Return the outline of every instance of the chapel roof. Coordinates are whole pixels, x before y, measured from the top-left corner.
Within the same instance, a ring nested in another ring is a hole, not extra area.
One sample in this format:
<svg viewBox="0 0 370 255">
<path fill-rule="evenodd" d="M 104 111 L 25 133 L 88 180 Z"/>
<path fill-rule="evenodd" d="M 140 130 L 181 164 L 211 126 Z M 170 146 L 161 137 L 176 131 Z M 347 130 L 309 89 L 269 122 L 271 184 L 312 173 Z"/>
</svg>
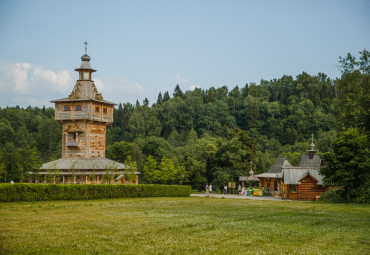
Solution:
<svg viewBox="0 0 370 255">
<path fill-rule="evenodd" d="M 282 172 L 283 168 L 288 167 L 293 167 L 290 163 L 286 158 L 277 158 L 275 162 L 266 173 L 264 173 L 256 175 L 256 177 L 261 178 L 282 178 Z"/>
<path fill-rule="evenodd" d="M 309 153 L 303 153 L 301 156 L 300 167 L 314 168 L 316 169 L 320 168 L 321 164 L 321 159 L 319 155 L 317 154 L 313 154 L 313 156 L 311 159 Z"/>
<path fill-rule="evenodd" d="M 285 158 L 277 158 L 275 162 L 270 168 L 267 172 L 268 173 L 282 173 L 282 169 L 285 167 L 292 167 L 292 166 L 289 161 Z"/>
<path fill-rule="evenodd" d="M 320 175 L 319 170 L 311 169 L 313 168 L 299 167 L 293 167 L 291 168 L 287 168 L 283 169 L 283 180 L 284 184 L 300 184 L 300 180 L 308 174 L 309 174 L 317 180 L 319 180 L 317 184 L 322 185 L 323 183 L 323 177 L 324 176 Z"/>
</svg>

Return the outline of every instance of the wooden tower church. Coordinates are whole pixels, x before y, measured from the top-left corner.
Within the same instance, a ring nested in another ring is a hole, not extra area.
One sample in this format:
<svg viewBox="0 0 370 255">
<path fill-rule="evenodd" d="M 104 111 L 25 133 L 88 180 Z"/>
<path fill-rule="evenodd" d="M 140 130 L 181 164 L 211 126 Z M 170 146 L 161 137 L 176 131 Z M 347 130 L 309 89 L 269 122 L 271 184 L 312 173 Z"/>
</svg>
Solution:
<svg viewBox="0 0 370 255">
<path fill-rule="evenodd" d="M 75 69 L 79 74 L 79 78 L 72 92 L 69 97 L 50 101 L 55 103 L 55 119 L 59 121 L 63 126 L 62 158 L 77 157 L 86 158 L 105 157 L 106 131 L 106 126 L 113 122 L 113 108 L 115 104 L 111 102 L 103 100 L 102 95 L 97 90 L 92 77 L 92 73 L 97 71 L 90 67 L 90 58 L 86 53 L 81 57 L 82 61 L 80 68 Z"/>
<path fill-rule="evenodd" d="M 78 79 L 71 94 L 68 97 L 51 101 L 55 106 L 55 120 L 59 121 L 62 125 L 62 158 L 55 161 L 49 162 L 43 165 L 39 174 L 45 176 L 44 180 L 48 180 L 47 175 L 54 175 L 58 173 L 57 178 L 57 182 L 70 183 L 138 183 L 138 172 L 130 172 L 131 179 L 125 178 L 128 173 L 124 164 L 110 160 L 105 158 L 106 136 L 106 126 L 113 122 L 114 103 L 104 100 L 102 94 L 98 93 L 97 89 L 92 78 L 92 74 L 97 71 L 92 69 L 90 63 L 90 56 L 87 55 L 87 42 L 85 42 L 85 53 L 81 58 L 82 62 L 79 68 L 75 69 L 79 74 Z M 135 178 L 131 178 L 134 173 Z"/>
</svg>

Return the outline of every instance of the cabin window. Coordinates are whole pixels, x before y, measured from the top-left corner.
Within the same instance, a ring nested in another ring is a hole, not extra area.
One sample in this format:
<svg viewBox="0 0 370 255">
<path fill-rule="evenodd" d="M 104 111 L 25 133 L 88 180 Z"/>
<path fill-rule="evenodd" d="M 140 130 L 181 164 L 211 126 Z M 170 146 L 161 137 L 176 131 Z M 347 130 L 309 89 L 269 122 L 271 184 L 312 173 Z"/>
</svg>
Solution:
<svg viewBox="0 0 370 255">
<path fill-rule="evenodd" d="M 70 105 L 64 105 L 64 111 L 70 111 L 71 110 Z"/>
<path fill-rule="evenodd" d="M 95 107 L 95 112 L 100 112 L 100 107 L 98 106 Z"/>
<path fill-rule="evenodd" d="M 107 108 L 103 108 L 103 113 L 106 114 L 107 114 L 108 110 Z"/>
<path fill-rule="evenodd" d="M 82 111 L 82 105 L 76 105 L 75 108 L 76 111 Z"/>
<path fill-rule="evenodd" d="M 274 192 L 277 192 L 278 190 L 278 188 L 277 181 L 274 181 Z"/>
<path fill-rule="evenodd" d="M 68 135 L 68 140 L 71 141 L 76 142 L 77 138 L 76 132 L 69 132 Z"/>
<path fill-rule="evenodd" d="M 267 183 L 267 190 L 270 191 L 270 183 Z"/>
<path fill-rule="evenodd" d="M 296 185 L 292 185 L 292 193 L 296 193 L 297 192 L 296 189 Z"/>
</svg>

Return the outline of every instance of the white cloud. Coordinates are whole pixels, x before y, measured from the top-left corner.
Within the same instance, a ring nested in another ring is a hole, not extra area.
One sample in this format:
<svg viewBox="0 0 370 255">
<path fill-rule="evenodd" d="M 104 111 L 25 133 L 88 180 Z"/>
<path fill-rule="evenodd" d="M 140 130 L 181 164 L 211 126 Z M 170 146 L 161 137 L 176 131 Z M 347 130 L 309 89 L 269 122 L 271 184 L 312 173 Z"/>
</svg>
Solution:
<svg viewBox="0 0 370 255">
<path fill-rule="evenodd" d="M 185 78 L 183 77 L 179 74 L 178 73 L 175 77 L 176 79 L 176 83 L 180 85 L 182 84 L 186 84 L 190 82 Z"/>
<path fill-rule="evenodd" d="M 34 68 L 32 73 L 29 78 L 30 82 L 33 86 L 38 86 L 38 87 L 42 86 L 42 88 L 49 89 L 50 89 L 55 92 L 65 93 L 69 92 L 71 86 L 72 80 L 70 73 L 68 71 L 64 70 L 56 72 L 39 67 L 35 68 Z"/>
<path fill-rule="evenodd" d="M 180 85 L 180 87 L 185 87 L 192 91 L 196 88 L 200 88 L 199 86 L 195 85 L 186 78 L 182 76 L 179 74 L 178 73 L 175 77 L 176 81 L 176 83 Z"/>
<path fill-rule="evenodd" d="M 18 105 L 22 107 L 33 106 L 54 106 L 50 101 L 51 100 L 67 97 L 73 89 L 77 79 L 77 75 L 65 70 L 52 70 L 29 63 L 17 63 L 13 64 L 5 63 L 0 63 L 0 107 L 14 106 Z M 94 82 L 99 92 L 103 94 L 104 99 L 115 102 L 135 101 L 136 99 L 146 96 L 142 85 L 137 82 L 124 78 L 108 78 L 101 79 L 94 78 Z"/>
<path fill-rule="evenodd" d="M 94 83 L 99 93 L 100 91 L 100 94 L 103 90 L 105 85 L 104 84 L 102 80 L 98 79 L 95 78 L 94 81 Z"/>
<path fill-rule="evenodd" d="M 37 106 L 50 105 L 49 101 L 53 99 L 61 98 L 71 91 L 73 87 L 72 79 L 70 74 L 67 70 L 56 71 L 50 70 L 27 63 L 18 63 L 14 64 L 1 65 L 0 69 L 0 107 L 19 105 L 23 107 L 28 105 Z"/>
<path fill-rule="evenodd" d="M 200 87 L 196 85 L 192 85 L 188 88 L 192 91 L 193 91 L 197 88 L 201 88 Z"/>
<path fill-rule="evenodd" d="M 9 90 L 11 90 L 15 93 L 20 94 L 26 94 L 29 90 L 30 85 L 28 81 L 28 72 L 30 68 L 30 64 L 26 63 L 17 63 L 5 72 L 0 73 L 0 89 L 3 90 L 8 86 Z"/>
</svg>

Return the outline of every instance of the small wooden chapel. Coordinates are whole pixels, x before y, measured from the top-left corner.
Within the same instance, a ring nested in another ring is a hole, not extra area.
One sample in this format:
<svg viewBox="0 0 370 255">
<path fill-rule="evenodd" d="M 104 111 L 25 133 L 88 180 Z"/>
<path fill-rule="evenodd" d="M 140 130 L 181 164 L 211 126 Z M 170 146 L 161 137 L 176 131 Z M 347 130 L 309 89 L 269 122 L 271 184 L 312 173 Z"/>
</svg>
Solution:
<svg viewBox="0 0 370 255">
<path fill-rule="evenodd" d="M 48 180 L 53 182 L 64 183 L 109 183 L 138 184 L 138 176 L 139 172 L 131 172 L 124 164 L 105 158 L 106 136 L 106 126 L 113 122 L 113 113 L 115 103 L 104 100 L 102 94 L 98 93 L 97 89 L 92 78 L 92 74 L 97 71 L 92 69 L 90 63 L 90 56 L 87 55 L 87 42 L 85 42 L 85 53 L 81 58 L 82 62 L 79 68 L 75 69 L 79 74 L 79 77 L 72 92 L 68 97 L 51 101 L 55 106 L 55 120 L 59 121 L 62 125 L 62 158 L 54 161 L 43 164 L 38 173 L 31 173 L 31 181 L 37 182 L 36 176 L 42 176 L 44 181 Z"/>
<path fill-rule="evenodd" d="M 262 187 L 267 188 L 268 192 L 273 196 L 280 197 L 284 199 L 299 200 L 314 200 L 324 192 L 325 188 L 323 185 L 323 176 L 321 176 L 319 171 L 322 163 L 320 156 L 316 153 L 315 146 L 313 142 L 313 134 L 312 137 L 311 149 L 301 155 L 300 165 L 297 167 L 292 166 L 286 158 L 278 158 L 269 170 L 265 173 L 255 175 L 259 180 L 259 185 Z"/>
</svg>

